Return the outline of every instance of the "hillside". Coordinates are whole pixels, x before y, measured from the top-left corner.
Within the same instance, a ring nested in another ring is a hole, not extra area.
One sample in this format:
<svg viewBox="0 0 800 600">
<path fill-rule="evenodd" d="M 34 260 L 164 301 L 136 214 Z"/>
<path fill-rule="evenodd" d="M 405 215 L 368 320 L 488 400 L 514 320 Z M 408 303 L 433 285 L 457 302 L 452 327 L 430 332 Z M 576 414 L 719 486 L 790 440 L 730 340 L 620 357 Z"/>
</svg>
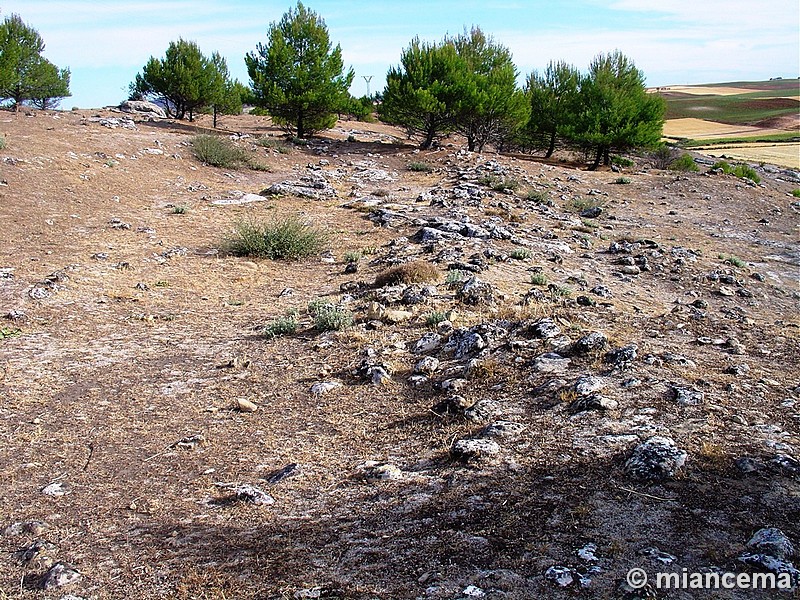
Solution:
<svg viewBox="0 0 800 600">
<path fill-rule="evenodd" d="M 44 112 L 1 113 L 0 190 L 0 364 L 1 598 L 390 598 L 764 598 L 762 591 L 634 591 L 624 582 L 628 569 L 750 572 L 782 569 L 798 582 L 798 559 L 789 541 L 800 545 L 800 318 L 797 173 L 765 165 L 759 187 L 727 175 L 662 172 L 641 161 L 622 173 L 584 171 L 567 163 L 466 153 L 457 139 L 437 151 L 417 152 L 395 128 L 346 121 L 305 147 L 282 141 L 267 149 L 254 143 L 261 135 L 280 136 L 265 118 L 223 117 L 237 144 L 271 170 L 224 170 L 202 164 L 191 155 L 192 130 L 104 111 Z M 296 215 L 330 234 L 327 251 L 297 263 L 233 257 L 220 250 L 238 221 L 269 221 Z M 318 331 L 306 307 L 322 299 L 354 313 L 356 324 L 341 331 Z M 423 261 L 437 270 L 433 280 L 375 286 L 376 277 L 408 261 Z M 272 338 L 264 328 L 293 309 L 300 317 L 296 334 Z M 295 194 L 252 196 L 278 183 Z M 411 162 L 430 165 L 430 172 L 409 170 Z M 360 255 L 355 272 L 343 259 Z"/>
</svg>

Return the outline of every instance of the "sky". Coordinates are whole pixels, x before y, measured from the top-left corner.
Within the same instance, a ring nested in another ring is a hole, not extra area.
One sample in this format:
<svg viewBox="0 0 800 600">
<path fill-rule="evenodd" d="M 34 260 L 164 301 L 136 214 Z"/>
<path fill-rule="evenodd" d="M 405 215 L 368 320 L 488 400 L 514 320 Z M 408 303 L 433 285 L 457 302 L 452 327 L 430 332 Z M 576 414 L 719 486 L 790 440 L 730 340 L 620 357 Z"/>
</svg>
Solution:
<svg viewBox="0 0 800 600">
<path fill-rule="evenodd" d="M 388 67 L 399 64 L 401 53 L 415 36 L 432 43 L 476 25 L 511 50 L 522 83 L 533 70 L 543 70 L 550 61 L 564 60 L 585 72 L 594 56 L 620 49 L 643 71 L 648 86 L 763 80 L 774 77 L 793 78 L 800 76 L 800 4 L 795 0 L 597 0 L 502 0 L 495 2 L 464 0 L 306 0 L 305 5 L 325 19 L 333 44 L 341 44 L 345 65 L 353 68 L 356 75 L 350 91 L 357 96 L 367 93 L 367 76 L 371 93 L 382 90 Z M 267 43 L 267 28 L 293 6 L 293 0 L 136 0 L 132 1 L 0 0 L 0 19 L 15 13 L 40 33 L 46 45 L 44 56 L 61 68 L 70 68 L 72 97 L 64 100 L 61 107 L 99 108 L 126 100 L 128 85 L 151 56 L 162 58 L 170 42 L 180 38 L 195 41 L 206 56 L 216 51 L 226 58 L 231 74 L 245 84 L 250 84 L 243 57 L 260 43 Z"/>
</svg>

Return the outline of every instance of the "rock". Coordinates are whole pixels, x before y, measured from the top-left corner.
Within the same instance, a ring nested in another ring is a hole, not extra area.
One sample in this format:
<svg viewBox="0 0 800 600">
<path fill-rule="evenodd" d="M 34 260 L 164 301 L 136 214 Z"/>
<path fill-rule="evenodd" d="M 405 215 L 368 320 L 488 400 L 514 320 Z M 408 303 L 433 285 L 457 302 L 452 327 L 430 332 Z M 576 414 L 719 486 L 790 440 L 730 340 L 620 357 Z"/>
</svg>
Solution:
<svg viewBox="0 0 800 600">
<path fill-rule="evenodd" d="M 576 393 L 580 396 L 586 396 L 599 391 L 607 387 L 608 383 L 606 379 L 600 377 L 588 375 L 584 375 L 577 379 L 574 388 Z"/>
<path fill-rule="evenodd" d="M 745 456 L 737 458 L 734 462 L 734 465 L 738 470 L 744 474 L 748 474 L 757 472 L 763 468 L 764 464 L 756 458 Z"/>
<path fill-rule="evenodd" d="M 682 355 L 666 352 L 661 355 L 662 360 L 667 364 L 677 366 L 689 368 L 696 368 L 697 364 L 692 360 Z"/>
<path fill-rule="evenodd" d="M 431 374 L 436 371 L 439 367 L 440 362 L 437 358 L 430 356 L 426 356 L 416 363 L 414 369 L 414 373 L 420 374 Z"/>
<path fill-rule="evenodd" d="M 56 545 L 46 540 L 39 539 L 18 550 L 13 553 L 15 561 L 22 565 L 28 565 L 35 559 L 39 559 L 40 564 L 50 562 L 46 566 L 51 566 L 53 561 L 44 553 L 51 553 L 57 549 Z"/>
<path fill-rule="evenodd" d="M 310 391 L 313 394 L 318 395 L 322 395 L 327 393 L 335 389 L 343 387 L 343 385 L 341 382 L 331 381 L 326 382 L 319 382 L 311 386 Z"/>
<path fill-rule="evenodd" d="M 468 460 L 478 458 L 494 456 L 500 452 L 500 445 L 492 440 L 486 439 L 465 438 L 455 441 L 450 450 L 451 457 L 461 460 Z"/>
<path fill-rule="evenodd" d="M 162 107 L 154 103 L 146 101 L 126 100 L 121 103 L 118 108 L 122 111 L 128 113 L 136 113 L 158 118 L 167 118 L 167 115 Z"/>
<path fill-rule="evenodd" d="M 578 577 L 578 573 L 569 567 L 559 566 L 550 566 L 544 574 L 545 579 L 560 587 L 567 587 L 572 585 Z"/>
<path fill-rule="evenodd" d="M 578 557 L 582 560 L 589 562 L 597 561 L 598 559 L 596 555 L 598 548 L 596 544 L 592 543 L 588 543 L 581 548 L 576 551 Z"/>
<path fill-rule="evenodd" d="M 388 385 L 391 381 L 391 376 L 383 366 L 372 366 L 367 369 L 367 376 L 373 385 Z"/>
<path fill-rule="evenodd" d="M 751 539 L 747 542 L 747 548 L 757 552 L 765 554 L 781 559 L 791 559 L 795 553 L 795 547 L 789 539 L 780 529 L 774 528 L 762 528 L 753 535 Z"/>
<path fill-rule="evenodd" d="M 539 373 L 561 373 L 566 371 L 569 367 L 571 360 L 556 353 L 546 353 L 534 359 L 532 365 L 532 369 Z"/>
<path fill-rule="evenodd" d="M 298 472 L 298 463 L 290 463 L 280 469 L 269 474 L 265 479 L 270 485 L 274 485 L 286 478 L 296 475 Z"/>
<path fill-rule="evenodd" d="M 641 270 L 640 268 L 634 265 L 627 265 L 621 267 L 620 271 L 624 274 L 629 275 L 636 275 L 640 274 Z"/>
<path fill-rule="evenodd" d="M 560 328 L 553 320 L 554 319 L 548 317 L 540 320 L 534 324 L 531 328 L 532 333 L 538 338 L 543 339 L 551 339 L 559 336 L 562 332 Z"/>
<path fill-rule="evenodd" d="M 575 414 L 586 411 L 595 410 L 614 410 L 618 407 L 618 403 L 614 400 L 598 394 L 590 394 L 592 395 L 582 396 L 571 402 L 568 408 L 569 412 Z"/>
<path fill-rule="evenodd" d="M 584 210 L 580 213 L 580 217 L 585 218 L 596 218 L 600 216 L 603 211 L 602 207 L 598 206 L 594 206 Z"/>
<path fill-rule="evenodd" d="M 254 412 L 259 408 L 256 404 L 247 399 L 243 398 L 237 398 L 236 401 L 236 407 L 240 412 L 244 412 L 249 413 Z"/>
<path fill-rule="evenodd" d="M 442 350 L 453 354 L 454 358 L 459 359 L 471 354 L 477 353 L 487 347 L 487 343 L 482 336 L 470 330 L 456 329 L 450 336 L 447 342 L 444 346 Z"/>
<path fill-rule="evenodd" d="M 216 483 L 217 488 L 218 487 L 232 490 L 232 495 L 219 501 L 222 504 L 228 504 L 234 502 L 243 502 L 261 506 L 272 505 L 275 501 L 273 497 L 258 487 L 248 484 L 238 484 Z"/>
<path fill-rule="evenodd" d="M 53 497 L 58 497 L 63 496 L 71 492 L 70 488 L 65 484 L 60 482 L 56 482 L 48 485 L 41 490 L 42 494 Z"/>
<path fill-rule="evenodd" d="M 424 354 L 438 350 L 443 345 L 443 337 L 439 334 L 434 332 L 430 332 L 423 335 L 412 347 L 412 353 L 417 354 Z"/>
<path fill-rule="evenodd" d="M 770 460 L 770 464 L 782 472 L 788 475 L 800 475 L 800 461 L 786 454 L 778 454 Z"/>
<path fill-rule="evenodd" d="M 662 551 L 655 547 L 649 547 L 642 550 L 640 554 L 649 558 L 654 561 L 667 565 L 671 564 L 677 561 L 677 557 L 668 553 Z"/>
<path fill-rule="evenodd" d="M 211 200 L 211 204 L 217 206 L 240 205 L 266 201 L 265 197 L 261 195 L 234 190 L 235 191 L 228 192 L 227 197 Z"/>
<path fill-rule="evenodd" d="M 47 590 L 60 588 L 75 584 L 80 580 L 82 576 L 79 571 L 69 564 L 61 562 L 57 562 L 49 569 L 42 579 L 41 586 L 43 589 Z"/>
<path fill-rule="evenodd" d="M 604 361 L 618 367 L 628 367 L 637 357 L 638 346 L 635 344 L 629 344 L 610 351 L 604 356 Z"/>
<path fill-rule="evenodd" d="M 39 536 L 47 530 L 48 524 L 42 521 L 29 521 L 27 522 L 16 522 L 8 526 L 2 531 L 2 535 L 5 536 L 12 537 L 24 535 L 33 536 Z"/>
<path fill-rule="evenodd" d="M 597 285 L 590 290 L 591 293 L 603 298 L 612 298 L 613 296 L 612 292 L 605 286 L 601 285 Z"/>
<path fill-rule="evenodd" d="M 380 481 L 395 480 L 401 479 L 403 475 L 402 471 L 396 465 L 389 463 L 383 463 L 375 461 L 368 461 L 358 468 L 362 478 L 366 481 L 372 483 Z"/>
<path fill-rule="evenodd" d="M 749 365 L 743 363 L 736 365 L 729 365 L 723 372 L 727 374 L 733 375 L 739 377 L 743 376 L 749 373 L 750 369 Z"/>
<path fill-rule="evenodd" d="M 170 448 L 178 448 L 186 450 L 194 450 L 207 445 L 206 439 L 203 435 L 197 434 L 195 435 L 185 437 L 177 441 L 170 445 Z"/>
<path fill-rule="evenodd" d="M 517 436 L 525 430 L 525 426 L 522 424 L 509 421 L 498 421 L 488 425 L 480 432 L 479 437 L 484 438 L 501 438 Z"/>
<path fill-rule="evenodd" d="M 570 348 L 570 352 L 575 355 L 584 355 L 603 350 L 608 344 L 608 339 L 602 332 L 592 332 L 582 337 L 572 344 Z"/>
<path fill-rule="evenodd" d="M 480 280 L 473 276 L 466 280 L 460 289 L 456 292 L 456 299 L 466 304 L 476 306 L 493 304 L 495 295 L 493 286 L 489 283 Z"/>
<path fill-rule="evenodd" d="M 684 465 L 688 455 L 685 451 L 677 447 L 672 439 L 655 435 L 635 448 L 632 455 L 625 464 L 625 470 L 629 476 L 637 479 L 658 481 L 672 477 L 678 469 Z"/>
<path fill-rule="evenodd" d="M 394 324 L 401 323 L 410 320 L 414 315 L 414 313 L 410 311 L 396 310 L 388 310 L 384 312 L 383 319 L 388 322 Z"/>
<path fill-rule="evenodd" d="M 288 180 L 274 184 L 260 192 L 260 196 L 289 195 L 309 198 L 317 200 L 333 198 L 337 195 L 336 190 L 325 179 L 323 175 L 315 174 L 303 176 L 296 180 Z"/>
<path fill-rule="evenodd" d="M 675 386 L 672 386 L 673 399 L 679 406 L 694 406 L 702 404 L 704 401 L 704 396 L 703 392 L 697 390 Z"/>
</svg>

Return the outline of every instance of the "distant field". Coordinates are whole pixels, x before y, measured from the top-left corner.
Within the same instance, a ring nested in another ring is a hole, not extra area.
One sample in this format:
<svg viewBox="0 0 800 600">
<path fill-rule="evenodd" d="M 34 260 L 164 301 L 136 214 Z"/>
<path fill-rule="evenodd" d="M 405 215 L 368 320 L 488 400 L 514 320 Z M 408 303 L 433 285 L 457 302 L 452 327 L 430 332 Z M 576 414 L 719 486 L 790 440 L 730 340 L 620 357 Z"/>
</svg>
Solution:
<svg viewBox="0 0 800 600">
<path fill-rule="evenodd" d="M 670 86 L 656 89 L 665 100 L 667 105 L 666 120 L 692 118 L 698 118 L 736 125 L 740 124 L 757 125 L 775 118 L 797 116 L 800 111 L 800 79 L 761 82 L 750 82 L 696 86 Z"/>
<path fill-rule="evenodd" d="M 723 155 L 736 159 L 771 163 L 798 169 L 800 165 L 800 145 L 796 142 L 800 132 L 800 79 L 782 79 L 759 82 L 736 82 L 690 86 L 677 85 L 654 89 L 666 100 L 667 109 L 664 135 L 667 140 L 677 141 L 685 146 L 715 157 Z"/>
</svg>

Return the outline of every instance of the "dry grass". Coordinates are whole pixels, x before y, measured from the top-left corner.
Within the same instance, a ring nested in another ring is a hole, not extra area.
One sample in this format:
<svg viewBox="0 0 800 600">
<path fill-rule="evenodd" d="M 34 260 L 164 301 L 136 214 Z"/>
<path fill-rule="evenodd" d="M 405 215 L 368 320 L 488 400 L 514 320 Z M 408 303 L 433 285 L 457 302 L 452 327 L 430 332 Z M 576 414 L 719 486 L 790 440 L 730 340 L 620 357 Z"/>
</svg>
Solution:
<svg viewBox="0 0 800 600">
<path fill-rule="evenodd" d="M 401 283 L 409 284 L 414 283 L 424 283 L 436 280 L 440 275 L 440 271 L 433 265 L 427 261 L 417 260 L 392 267 L 378 274 L 375 279 L 374 284 L 375 287 L 382 287 L 388 285 L 395 285 Z"/>
</svg>

